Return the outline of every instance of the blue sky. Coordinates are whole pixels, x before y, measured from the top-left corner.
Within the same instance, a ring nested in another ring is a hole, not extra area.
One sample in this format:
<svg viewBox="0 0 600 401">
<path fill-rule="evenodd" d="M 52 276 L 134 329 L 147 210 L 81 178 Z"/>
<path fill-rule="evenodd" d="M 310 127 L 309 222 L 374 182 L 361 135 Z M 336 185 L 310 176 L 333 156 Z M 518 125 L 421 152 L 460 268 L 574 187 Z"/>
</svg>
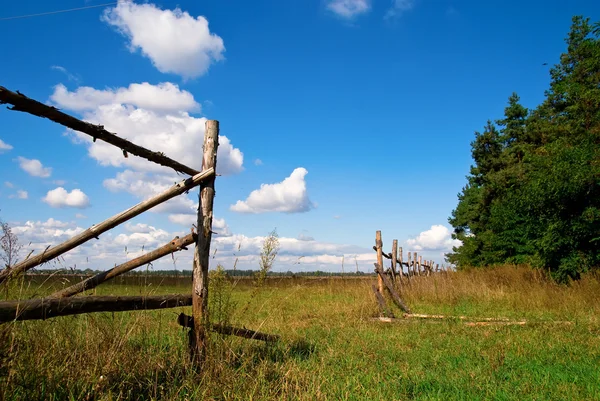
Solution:
<svg viewBox="0 0 600 401">
<path fill-rule="evenodd" d="M 500 118 L 509 95 L 516 90 L 526 107 L 536 107 L 549 83 L 548 67 L 558 61 L 573 14 L 600 19 L 600 3 L 589 1 L 502 2 L 401 0 L 178 1 L 136 2 L 21 19 L 2 18 L 96 5 L 103 1 L 65 0 L 58 2 L 31 0 L 5 4 L 0 15 L 1 52 L 0 85 L 54 105 L 71 114 L 100 124 L 149 148 L 193 164 L 200 160 L 204 118 L 220 120 L 222 139 L 215 205 L 217 261 L 229 266 L 240 256 L 239 268 L 255 268 L 261 238 L 276 226 L 283 243 L 277 270 L 318 268 L 339 271 L 342 255 L 353 263 L 355 254 L 362 270 L 371 270 L 375 230 L 381 230 L 388 251 L 393 237 L 405 248 L 441 262 L 450 245 L 448 220 L 471 164 L 470 143 L 488 119 Z M 164 188 L 179 178 L 144 161 L 123 158 L 99 144 L 94 144 L 52 122 L 2 109 L 0 113 L 0 217 L 12 223 L 29 248 L 42 249 L 112 215 Z M 175 235 L 189 230 L 196 193 L 140 218 L 65 258 L 66 264 L 106 268 L 170 240 Z M 188 256 L 181 254 L 177 268 L 191 268 Z M 264 184 L 278 184 L 251 195 Z M 172 266 L 167 261 L 156 268 Z"/>
</svg>

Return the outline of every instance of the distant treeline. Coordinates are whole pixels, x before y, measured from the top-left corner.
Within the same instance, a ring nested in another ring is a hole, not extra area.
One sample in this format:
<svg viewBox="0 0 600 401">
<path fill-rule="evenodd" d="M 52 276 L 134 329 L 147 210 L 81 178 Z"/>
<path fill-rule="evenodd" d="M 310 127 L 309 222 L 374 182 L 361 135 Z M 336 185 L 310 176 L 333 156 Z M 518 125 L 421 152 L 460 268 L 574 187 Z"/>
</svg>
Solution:
<svg viewBox="0 0 600 401">
<path fill-rule="evenodd" d="M 290 271 L 282 272 L 268 272 L 266 276 L 273 277 L 285 277 L 330 276 L 366 276 L 373 275 L 376 273 L 352 272 L 345 273 L 337 272 L 328 272 L 317 270 L 315 271 L 310 271 L 294 272 Z M 124 276 L 143 276 L 192 277 L 192 270 L 139 270 L 125 273 Z M 80 275 L 89 276 L 103 272 L 99 270 L 93 270 L 88 268 L 83 270 L 77 269 L 47 269 L 30 271 L 25 274 L 32 275 L 38 274 L 49 275 L 56 274 L 61 276 L 66 275 Z M 238 270 L 228 269 L 223 271 L 229 276 L 244 277 L 251 277 L 257 274 L 259 270 Z"/>
<path fill-rule="evenodd" d="M 477 132 L 471 146 L 474 163 L 467 178 L 467 184 L 459 195 L 459 201 L 449 220 L 454 229 L 454 238 L 463 242 L 446 257 L 459 268 L 474 266 L 490 266 L 498 264 L 527 264 L 547 270 L 559 281 L 580 277 L 580 273 L 600 267 L 600 23 L 592 24 L 588 18 L 576 16 L 566 39 L 567 50 L 550 70 L 551 81 L 543 102 L 533 110 L 521 106 L 518 94 L 510 96 L 503 118 L 494 122 L 488 121 L 482 132 Z"/>
</svg>

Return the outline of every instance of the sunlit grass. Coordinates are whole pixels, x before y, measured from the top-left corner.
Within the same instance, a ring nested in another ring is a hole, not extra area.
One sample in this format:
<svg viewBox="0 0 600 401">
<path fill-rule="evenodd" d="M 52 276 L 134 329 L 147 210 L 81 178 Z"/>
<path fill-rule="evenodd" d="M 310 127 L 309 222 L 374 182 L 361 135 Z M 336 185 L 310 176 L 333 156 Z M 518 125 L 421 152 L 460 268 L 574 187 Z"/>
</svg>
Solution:
<svg viewBox="0 0 600 401">
<path fill-rule="evenodd" d="M 258 291 L 253 291 L 250 279 L 235 284 L 231 297 L 236 307 L 227 319 L 235 325 L 282 336 L 280 343 L 272 345 L 236 338 L 212 335 L 210 362 L 201 373 L 194 370 L 188 361 L 186 332 L 175 323 L 178 312 L 190 313 L 190 308 L 130 313 L 102 313 L 7 324 L 2 327 L 0 374 L 0 399 L 103 399 L 227 399 L 252 400 L 265 399 L 333 400 L 450 399 L 555 399 L 600 399 L 600 322 L 600 281 L 591 275 L 569 286 L 559 286 L 526 269 L 504 268 L 485 271 L 462 272 L 415 278 L 401 288 L 402 296 L 415 312 L 457 316 L 526 319 L 531 325 L 471 327 L 456 319 L 438 320 L 401 319 L 393 323 L 377 322 L 378 309 L 370 287 L 376 279 L 271 279 Z M 156 282 L 156 277 L 135 282 L 106 284 L 97 288 L 96 294 L 158 294 L 190 292 L 191 282 Z M 17 283 L 10 289 L 10 297 L 48 294 L 51 288 Z M 70 283 L 46 282 L 55 289 Z"/>
</svg>

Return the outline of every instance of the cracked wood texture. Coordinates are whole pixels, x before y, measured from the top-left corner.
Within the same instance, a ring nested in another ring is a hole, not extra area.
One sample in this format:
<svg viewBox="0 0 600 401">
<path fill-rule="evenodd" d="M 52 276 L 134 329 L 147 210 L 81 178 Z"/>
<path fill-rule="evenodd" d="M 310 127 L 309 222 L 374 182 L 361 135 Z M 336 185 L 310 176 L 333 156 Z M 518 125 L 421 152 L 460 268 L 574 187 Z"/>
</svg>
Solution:
<svg viewBox="0 0 600 401">
<path fill-rule="evenodd" d="M 194 257 L 193 268 L 192 314 L 193 320 L 193 339 L 195 343 L 192 348 L 192 359 L 201 366 L 206 358 L 206 326 L 209 322 L 208 309 L 208 277 L 210 246 L 212 234 L 213 204 L 215 193 L 215 175 L 204 181 L 200 187 L 199 203 L 197 225 L 198 233 Z M 219 122 L 215 120 L 207 120 L 205 124 L 203 151 L 202 169 L 216 169 L 219 128 Z"/>
</svg>

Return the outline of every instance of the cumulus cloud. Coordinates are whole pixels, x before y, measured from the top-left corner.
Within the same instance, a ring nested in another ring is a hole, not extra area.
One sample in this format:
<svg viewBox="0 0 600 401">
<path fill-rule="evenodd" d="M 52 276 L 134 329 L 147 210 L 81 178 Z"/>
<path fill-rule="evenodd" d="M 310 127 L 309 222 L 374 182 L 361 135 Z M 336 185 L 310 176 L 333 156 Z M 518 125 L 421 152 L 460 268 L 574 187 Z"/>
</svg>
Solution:
<svg viewBox="0 0 600 401">
<path fill-rule="evenodd" d="M 254 160 L 254 164 L 257 166 L 259 166 L 263 165 L 263 164 L 262 160 L 257 158 L 257 159 Z"/>
<path fill-rule="evenodd" d="M 308 172 L 305 168 L 299 167 L 294 170 L 289 177 L 285 178 L 282 182 L 273 184 L 262 184 L 260 188 L 251 192 L 245 201 L 238 200 L 236 204 L 230 206 L 230 210 L 242 213 L 258 213 L 273 212 L 296 213 L 308 211 L 315 206 L 309 199 L 306 186 L 305 177 Z"/>
<path fill-rule="evenodd" d="M 10 195 L 9 198 L 24 199 L 28 199 L 28 192 L 24 190 L 18 190 L 16 194 Z"/>
<path fill-rule="evenodd" d="M 19 156 L 17 159 L 21 168 L 30 175 L 37 177 L 46 178 L 50 176 L 53 168 L 45 167 L 40 161 L 36 159 L 29 159 Z"/>
<path fill-rule="evenodd" d="M 393 0 L 391 6 L 386 13 L 385 18 L 392 18 L 401 16 L 405 12 L 413 8 L 414 6 L 414 0 Z"/>
<path fill-rule="evenodd" d="M 367 13 L 371 7 L 371 0 L 329 0 L 326 5 L 327 9 L 331 11 L 340 17 L 347 19 L 351 19 L 361 14 Z"/>
<path fill-rule="evenodd" d="M 166 190 L 182 179 L 174 180 L 172 176 L 156 174 L 149 174 L 142 172 L 137 172 L 130 170 L 126 170 L 117 174 L 115 178 L 107 179 L 103 181 L 103 186 L 112 192 L 127 192 L 143 200 L 148 199 Z M 191 214 L 198 207 L 190 198 L 185 195 L 180 195 L 150 209 L 153 212 L 180 214 Z"/>
<path fill-rule="evenodd" d="M 14 184 L 8 181 L 6 181 L 5 180 L 4 185 L 9 188 L 14 188 Z"/>
<path fill-rule="evenodd" d="M 13 149 L 13 146 L 10 145 L 5 142 L 1 139 L 0 140 L 0 154 L 8 151 Z"/>
<path fill-rule="evenodd" d="M 59 107 L 82 112 L 84 119 L 90 123 L 104 125 L 105 129 L 148 149 L 161 151 L 170 157 L 196 169 L 201 170 L 202 158 L 197 156 L 202 149 L 206 118 L 197 118 L 190 115 L 186 110 L 195 108 L 197 104 L 189 92 L 183 91 L 171 84 L 162 84 L 155 86 L 148 84 L 141 84 L 137 88 L 133 84 L 126 88 L 98 91 L 92 88 L 70 92 L 60 85 L 56 87 L 51 98 Z M 100 140 L 93 142 L 89 136 L 75 131 L 68 131 L 76 143 L 87 144 L 89 156 L 106 166 L 127 167 L 140 171 L 164 172 L 170 170 L 132 155 L 125 159 L 121 150 Z M 243 169 L 243 153 L 232 145 L 227 136 L 219 135 L 217 173 L 225 175 L 240 173 Z"/>
<path fill-rule="evenodd" d="M 215 34 L 210 32 L 207 19 L 202 16 L 194 17 L 178 8 L 174 10 L 163 10 L 152 4 L 137 4 L 133 2 L 121 0 L 115 7 L 107 10 L 102 16 L 102 20 L 110 25 L 128 39 L 130 52 L 140 50 L 143 55 L 151 60 L 153 64 L 160 72 L 177 74 L 187 78 L 197 77 L 206 73 L 212 63 L 223 59 L 224 45 L 222 38 Z"/>
<path fill-rule="evenodd" d="M 163 113 L 183 111 L 200 111 L 200 105 L 195 101 L 193 96 L 190 92 L 179 89 L 178 85 L 168 82 L 153 85 L 147 82 L 130 84 L 127 88 L 120 88 L 99 90 L 91 87 L 79 87 L 75 92 L 69 92 L 65 86 L 61 84 L 55 86 L 51 100 L 65 108 L 76 111 L 94 110 L 103 105 L 119 104 L 130 105 L 145 109 Z"/>
<path fill-rule="evenodd" d="M 461 246 L 461 241 L 452 239 L 450 230 L 446 226 L 440 225 L 433 225 L 430 229 L 422 232 L 415 238 L 409 239 L 405 242 L 416 251 L 429 250 L 451 250 L 453 246 Z"/>
<path fill-rule="evenodd" d="M 85 208 L 89 206 L 90 202 L 88 196 L 79 189 L 73 189 L 70 193 L 62 187 L 59 187 L 55 189 L 48 191 L 47 195 L 42 200 L 52 207 L 57 208 L 69 207 L 78 208 Z"/>
</svg>

